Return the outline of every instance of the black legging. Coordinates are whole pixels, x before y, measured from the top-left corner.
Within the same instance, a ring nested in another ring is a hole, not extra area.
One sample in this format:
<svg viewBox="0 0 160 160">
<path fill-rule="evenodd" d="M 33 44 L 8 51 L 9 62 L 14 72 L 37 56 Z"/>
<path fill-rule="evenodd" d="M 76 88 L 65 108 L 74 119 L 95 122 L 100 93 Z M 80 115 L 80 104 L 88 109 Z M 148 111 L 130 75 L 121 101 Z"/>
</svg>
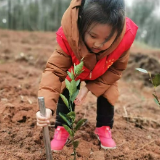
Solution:
<svg viewBox="0 0 160 160">
<path fill-rule="evenodd" d="M 110 126 L 112 129 L 113 125 L 114 119 L 113 121 L 114 113 L 114 106 L 113 106 L 109 103 L 107 99 L 102 96 L 101 96 L 97 98 L 97 120 L 96 127 L 106 126 Z M 56 120 L 55 127 L 60 126 L 62 126 L 62 124 L 66 124 L 63 119 L 59 116 L 59 112 L 66 114 L 70 111 L 69 110 L 66 106 L 60 96 L 59 99 L 56 112 Z M 69 99 L 69 91 L 66 89 L 65 89 L 62 94 L 68 99 Z M 74 103 L 72 110 L 73 108 L 73 112 L 75 108 L 75 105 Z"/>
</svg>

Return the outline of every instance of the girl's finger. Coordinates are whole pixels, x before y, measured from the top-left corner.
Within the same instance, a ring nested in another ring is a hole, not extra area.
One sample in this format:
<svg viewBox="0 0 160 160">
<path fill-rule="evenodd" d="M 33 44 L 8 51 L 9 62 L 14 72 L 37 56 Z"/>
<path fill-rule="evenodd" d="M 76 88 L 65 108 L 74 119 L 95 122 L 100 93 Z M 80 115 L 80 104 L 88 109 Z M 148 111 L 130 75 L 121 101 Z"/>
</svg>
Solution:
<svg viewBox="0 0 160 160">
<path fill-rule="evenodd" d="M 78 99 L 76 99 L 75 98 L 74 103 L 77 103 L 78 101 Z"/>
<path fill-rule="evenodd" d="M 80 100 L 79 102 L 79 99 L 77 99 L 74 101 L 75 105 L 79 104 Z"/>
<path fill-rule="evenodd" d="M 79 98 L 77 98 L 77 101 L 80 102 L 82 100 Z"/>
<path fill-rule="evenodd" d="M 78 101 L 76 105 L 80 106 L 81 104 L 82 106 L 83 101 L 84 103 L 85 98 L 83 98 L 83 99 Z"/>
<path fill-rule="evenodd" d="M 78 106 L 81 105 L 81 102 L 79 101 L 74 104 Z"/>
<path fill-rule="evenodd" d="M 47 120 L 45 116 L 44 118 L 40 113 L 41 112 L 37 112 L 36 114 L 36 118 L 42 121 L 46 121 Z"/>
<path fill-rule="evenodd" d="M 51 122 L 49 120 L 45 121 L 40 121 L 42 120 L 37 119 L 37 122 L 40 124 L 49 124 Z"/>
<path fill-rule="evenodd" d="M 37 120 L 41 121 L 45 121 L 44 122 L 48 120 L 49 119 L 38 117 L 37 116 Z"/>
<path fill-rule="evenodd" d="M 42 127 L 44 127 L 48 125 L 46 124 L 39 124 L 37 121 L 37 126 Z"/>
</svg>

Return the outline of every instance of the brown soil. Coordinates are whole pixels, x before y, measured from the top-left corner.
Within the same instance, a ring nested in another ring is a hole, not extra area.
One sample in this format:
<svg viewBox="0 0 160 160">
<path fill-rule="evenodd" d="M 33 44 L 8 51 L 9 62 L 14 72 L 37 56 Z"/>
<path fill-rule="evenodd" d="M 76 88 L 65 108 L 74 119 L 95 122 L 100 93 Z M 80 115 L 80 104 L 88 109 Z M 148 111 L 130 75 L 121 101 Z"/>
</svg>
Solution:
<svg viewBox="0 0 160 160">
<path fill-rule="evenodd" d="M 159 71 L 160 65 L 160 61 L 157 52 L 157 56 L 153 55 L 151 50 L 150 53 L 151 54 L 145 54 L 142 52 L 140 52 L 134 53 L 134 49 L 131 53 L 127 68 L 123 75 L 123 78 L 125 78 L 125 80 L 143 80 L 143 84 L 146 86 L 154 87 L 153 86 L 151 82 L 148 74 L 142 74 L 142 72 L 140 76 L 140 72 L 136 71 L 135 68 L 142 68 L 146 70 L 151 73 L 152 77 L 153 78 L 155 74 L 156 74 L 160 73 L 160 69 Z M 160 50 L 159 53 L 160 55 Z"/>
<path fill-rule="evenodd" d="M 45 160 L 46 158 L 43 141 L 42 130 L 36 126 L 35 110 L 37 103 L 37 91 L 42 71 L 48 58 L 54 49 L 55 41 L 55 33 L 23 32 L 19 32 L 0 30 L 0 124 L 0 160 Z M 78 160 L 109 160 L 113 159 L 122 160 L 156 160 L 160 159 L 160 140 L 159 136 L 160 130 L 160 108 L 154 103 L 152 95 L 153 89 L 145 87 L 140 79 L 133 78 L 135 73 L 129 67 L 125 74 L 131 75 L 127 81 L 123 79 L 119 81 L 120 96 L 115 108 L 115 120 L 114 127 L 112 131 L 113 137 L 117 144 L 117 149 L 113 150 L 104 150 L 100 148 L 99 143 L 93 132 L 95 128 L 96 118 L 96 99 L 93 95 L 89 94 L 84 104 L 80 107 L 76 107 L 77 119 L 84 118 L 84 117 L 88 119 L 88 123 L 80 129 L 81 130 L 77 133 L 80 143 L 77 152 Z M 53 153 L 53 159 L 62 160 L 67 160 L 71 159 L 72 147 L 66 145 L 61 153 Z M 49 128 L 50 132 L 50 138 L 52 139 L 54 131 L 54 117 Z M 153 65 L 154 61 L 146 61 L 147 64 Z M 134 52 L 134 56 L 136 56 L 136 50 L 131 50 Z M 139 78 L 143 75 L 139 73 Z M 133 59 L 133 64 L 136 64 Z M 145 54 L 149 60 L 150 58 Z"/>
</svg>

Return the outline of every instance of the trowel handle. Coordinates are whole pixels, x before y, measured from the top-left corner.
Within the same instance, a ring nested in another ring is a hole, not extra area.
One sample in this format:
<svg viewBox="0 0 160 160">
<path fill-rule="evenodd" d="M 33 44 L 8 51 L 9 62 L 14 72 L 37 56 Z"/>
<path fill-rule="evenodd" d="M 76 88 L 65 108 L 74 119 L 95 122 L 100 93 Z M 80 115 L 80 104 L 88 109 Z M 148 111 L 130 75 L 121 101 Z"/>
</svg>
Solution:
<svg viewBox="0 0 160 160">
<path fill-rule="evenodd" d="M 40 110 L 41 115 L 44 117 L 46 116 L 46 109 L 45 104 L 44 97 L 38 97 L 38 102 Z"/>
<path fill-rule="evenodd" d="M 47 160 L 53 160 L 52 155 L 50 141 L 49 133 L 48 126 L 44 126 L 46 127 L 43 127 L 43 136 L 46 152 Z M 38 97 L 38 102 L 40 110 L 41 115 L 45 117 L 46 115 L 46 109 L 45 104 L 44 97 Z"/>
</svg>

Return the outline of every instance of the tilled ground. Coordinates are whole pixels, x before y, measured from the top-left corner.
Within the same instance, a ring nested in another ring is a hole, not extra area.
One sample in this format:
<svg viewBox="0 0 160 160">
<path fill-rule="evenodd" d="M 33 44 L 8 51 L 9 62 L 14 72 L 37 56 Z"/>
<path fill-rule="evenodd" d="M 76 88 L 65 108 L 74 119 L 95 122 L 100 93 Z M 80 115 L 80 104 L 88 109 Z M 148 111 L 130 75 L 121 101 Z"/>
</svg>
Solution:
<svg viewBox="0 0 160 160">
<path fill-rule="evenodd" d="M 37 91 L 42 71 L 48 58 L 54 50 L 55 40 L 55 33 L 23 32 L 19 32 L 0 30 L 0 160 L 45 160 L 46 158 L 43 141 L 42 130 L 36 126 L 35 112 L 37 104 Z M 153 101 L 151 88 L 144 87 L 143 82 L 130 77 L 128 73 L 133 76 L 134 72 L 129 68 L 125 74 L 128 75 L 128 80 L 122 80 L 119 82 L 120 90 L 120 96 L 115 108 L 115 122 L 112 134 L 117 144 L 117 149 L 113 150 L 106 150 L 101 149 L 98 141 L 94 133 L 96 118 L 96 99 L 93 95 L 89 94 L 85 102 L 82 106 L 76 107 L 77 119 L 84 118 L 88 118 L 88 123 L 80 129 L 76 136 L 80 143 L 79 147 L 77 149 L 77 160 L 108 160 L 112 159 L 123 160 L 156 160 L 160 159 L 160 140 L 159 136 L 160 128 L 160 109 Z M 60 153 L 53 153 L 53 159 L 62 160 L 67 160 L 71 159 L 72 147 L 67 145 Z M 53 117 L 50 128 L 50 139 L 52 139 L 54 131 L 54 122 L 55 118 Z"/>
</svg>

